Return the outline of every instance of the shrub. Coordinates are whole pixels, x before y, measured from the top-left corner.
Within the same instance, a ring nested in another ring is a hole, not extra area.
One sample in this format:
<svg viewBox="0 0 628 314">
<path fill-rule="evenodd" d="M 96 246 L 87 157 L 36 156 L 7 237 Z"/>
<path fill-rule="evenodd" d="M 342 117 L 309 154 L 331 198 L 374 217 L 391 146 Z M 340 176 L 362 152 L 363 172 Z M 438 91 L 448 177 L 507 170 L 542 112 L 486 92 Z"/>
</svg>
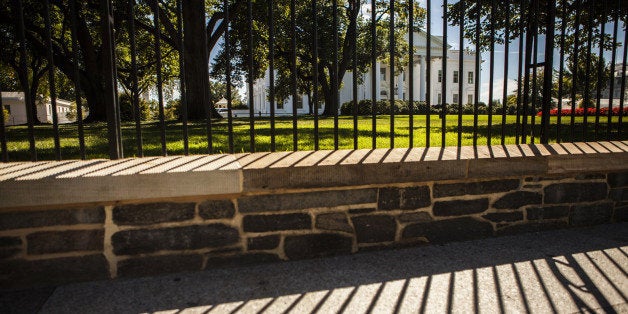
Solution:
<svg viewBox="0 0 628 314">
<path fill-rule="evenodd" d="M 7 123 L 10 119 L 10 115 L 9 111 L 5 108 L 1 109 L 3 110 L 4 118 L 4 122 Z"/>
<path fill-rule="evenodd" d="M 412 107 L 412 112 L 415 114 L 425 114 L 429 112 L 433 114 L 437 113 L 440 111 L 435 107 L 428 108 L 425 102 L 414 101 Z M 394 100 L 394 114 L 410 114 L 410 102 L 401 100 Z M 376 102 L 375 107 L 375 114 L 382 115 L 390 114 L 391 110 L 389 100 L 381 100 Z M 373 113 L 371 100 L 362 100 L 358 102 L 358 115 L 372 115 Z M 353 100 L 342 104 L 340 111 L 340 115 L 353 115 Z"/>
</svg>

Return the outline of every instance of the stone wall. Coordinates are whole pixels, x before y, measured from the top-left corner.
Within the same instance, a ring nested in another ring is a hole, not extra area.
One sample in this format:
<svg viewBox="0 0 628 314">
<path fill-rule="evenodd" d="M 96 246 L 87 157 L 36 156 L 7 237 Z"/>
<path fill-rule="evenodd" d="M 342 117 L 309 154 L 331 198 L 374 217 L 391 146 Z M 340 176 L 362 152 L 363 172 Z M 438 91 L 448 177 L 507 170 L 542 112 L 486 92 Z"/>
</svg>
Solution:
<svg viewBox="0 0 628 314">
<path fill-rule="evenodd" d="M 66 205 L 7 207 L 0 210 L 0 289 L 79 281 L 141 276 L 279 261 L 304 259 L 376 249 L 448 242 L 569 227 L 578 227 L 626 220 L 628 216 L 628 160 L 625 153 L 609 154 L 625 162 L 608 172 L 579 170 L 552 174 L 545 168 L 540 176 L 538 169 L 524 170 L 514 167 L 509 172 L 532 172 L 533 175 L 513 175 L 482 177 L 469 176 L 469 167 L 464 178 L 441 180 L 406 180 L 401 170 L 378 179 L 386 183 L 371 183 L 361 173 L 354 184 L 321 184 L 308 188 L 298 186 L 300 169 L 293 167 L 252 167 L 253 173 L 247 173 L 247 165 L 241 164 L 243 185 L 240 193 L 201 195 L 178 198 L 120 199 L 113 202 L 74 204 L 68 199 Z M 269 175 L 275 178 L 256 188 L 246 186 L 247 177 Z M 441 159 L 433 162 L 418 162 L 425 170 L 446 161 Z M 295 186 L 277 188 L 284 179 Z M 403 167 L 404 161 L 385 165 Z M 518 162 L 525 164 L 528 157 L 522 156 Z M 510 159 L 503 161 L 511 165 L 518 161 Z M 467 166 L 478 159 L 468 158 Z M 302 169 L 310 171 L 321 164 Z M 576 158 L 570 165 L 582 162 Z"/>
</svg>

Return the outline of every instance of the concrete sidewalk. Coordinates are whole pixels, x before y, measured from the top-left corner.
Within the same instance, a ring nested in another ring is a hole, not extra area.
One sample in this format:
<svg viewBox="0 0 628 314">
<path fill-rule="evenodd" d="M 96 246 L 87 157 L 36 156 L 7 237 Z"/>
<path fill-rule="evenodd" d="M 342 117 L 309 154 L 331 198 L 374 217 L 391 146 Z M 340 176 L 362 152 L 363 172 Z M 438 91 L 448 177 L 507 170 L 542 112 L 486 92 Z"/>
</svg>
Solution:
<svg viewBox="0 0 628 314">
<path fill-rule="evenodd" d="M 87 313 L 125 313 L 148 312 L 179 313 L 310 313 L 420 312 L 439 313 L 450 311 L 460 313 L 475 312 L 495 313 L 502 312 L 571 313 L 581 311 L 628 313 L 628 222 L 591 228 L 555 231 L 415 248 L 372 252 L 339 257 L 155 277 L 86 283 L 5 293 L 0 294 L 0 312 Z"/>
</svg>

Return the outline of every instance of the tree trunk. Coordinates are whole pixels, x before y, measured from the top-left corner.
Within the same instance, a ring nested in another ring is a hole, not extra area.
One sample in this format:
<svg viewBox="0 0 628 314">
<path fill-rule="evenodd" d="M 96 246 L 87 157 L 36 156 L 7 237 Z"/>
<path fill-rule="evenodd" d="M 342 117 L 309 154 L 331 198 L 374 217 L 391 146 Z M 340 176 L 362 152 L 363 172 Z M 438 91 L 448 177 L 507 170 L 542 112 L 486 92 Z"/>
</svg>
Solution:
<svg viewBox="0 0 628 314">
<path fill-rule="evenodd" d="M 209 58 L 206 46 L 207 40 L 205 25 L 205 14 L 204 1 L 200 0 L 190 0 L 188 1 L 183 1 L 183 16 L 185 36 L 184 46 L 185 76 L 185 95 L 188 106 L 188 118 L 192 120 L 200 120 L 206 118 L 207 114 L 207 110 L 211 110 L 213 118 L 221 118 L 209 102 L 209 73 L 208 62 Z"/>
</svg>

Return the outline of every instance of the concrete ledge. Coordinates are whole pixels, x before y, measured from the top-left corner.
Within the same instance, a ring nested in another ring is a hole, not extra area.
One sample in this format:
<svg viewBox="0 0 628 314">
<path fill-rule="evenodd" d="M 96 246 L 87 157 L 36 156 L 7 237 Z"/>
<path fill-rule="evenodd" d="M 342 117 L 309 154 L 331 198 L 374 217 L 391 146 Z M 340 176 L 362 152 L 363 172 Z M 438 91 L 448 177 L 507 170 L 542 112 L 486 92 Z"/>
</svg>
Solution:
<svg viewBox="0 0 628 314">
<path fill-rule="evenodd" d="M 241 170 L 233 162 L 235 157 L 227 155 L 214 155 L 208 156 L 148 158 L 127 159 L 114 161 L 104 160 L 21 163 L 2 164 L 0 170 L 0 208 L 9 208 L 33 206 L 46 206 L 68 204 L 97 203 L 105 203 L 129 200 L 162 199 L 209 195 L 237 194 L 241 192 Z"/>
<path fill-rule="evenodd" d="M 628 164 L 628 141 L 618 142 L 575 143 L 543 145 L 518 145 L 467 147 L 321 151 L 309 151 L 228 155 L 157 157 L 114 160 L 9 163 L 0 165 L 0 209 L 39 206 L 51 206 L 65 204 L 106 203 L 141 200 L 152 200 L 219 195 L 233 195 L 266 191 L 354 186 L 518 176 L 534 176 L 597 171 L 603 172 L 625 170 Z"/>
</svg>

